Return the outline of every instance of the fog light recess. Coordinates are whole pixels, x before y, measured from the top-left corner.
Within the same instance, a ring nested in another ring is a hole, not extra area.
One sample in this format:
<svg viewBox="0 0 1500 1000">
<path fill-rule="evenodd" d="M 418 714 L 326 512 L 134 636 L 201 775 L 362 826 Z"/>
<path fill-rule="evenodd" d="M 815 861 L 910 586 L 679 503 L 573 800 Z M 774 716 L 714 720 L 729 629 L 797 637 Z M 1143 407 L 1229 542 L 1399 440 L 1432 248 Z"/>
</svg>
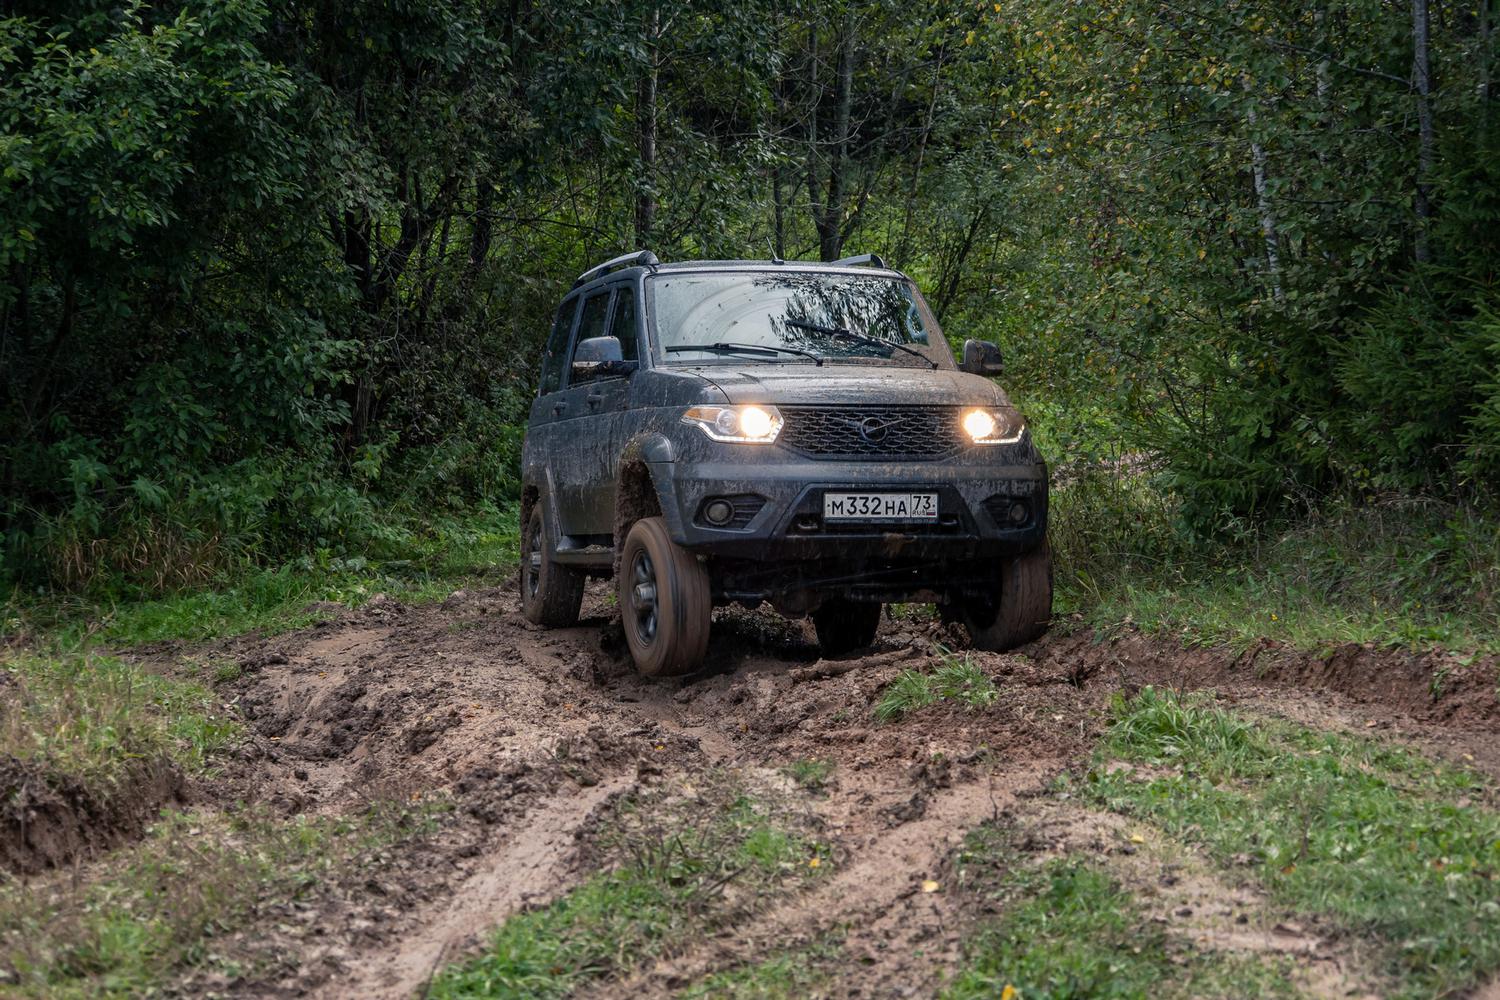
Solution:
<svg viewBox="0 0 1500 1000">
<path fill-rule="evenodd" d="M 704 519 L 711 524 L 718 526 L 728 524 L 734 515 L 734 507 L 725 499 L 714 499 L 705 504 L 703 511 Z"/>
</svg>

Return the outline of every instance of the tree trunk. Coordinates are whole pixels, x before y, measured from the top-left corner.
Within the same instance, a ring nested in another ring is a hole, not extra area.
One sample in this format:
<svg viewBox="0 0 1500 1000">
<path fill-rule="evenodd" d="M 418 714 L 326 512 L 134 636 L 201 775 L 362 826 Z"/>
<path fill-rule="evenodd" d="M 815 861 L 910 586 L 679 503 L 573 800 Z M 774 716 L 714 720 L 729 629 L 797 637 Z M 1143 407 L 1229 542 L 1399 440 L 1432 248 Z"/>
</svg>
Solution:
<svg viewBox="0 0 1500 1000">
<path fill-rule="evenodd" d="M 783 194 L 782 166 L 778 163 L 772 169 L 773 219 L 773 243 L 772 252 L 774 257 L 779 260 L 785 260 L 785 214 Z"/>
<path fill-rule="evenodd" d="M 918 143 L 918 147 L 906 196 L 901 235 L 893 260 L 894 266 L 901 267 L 905 262 L 909 246 L 914 211 L 927 149 L 934 123 L 936 107 L 940 95 L 945 52 L 945 47 L 939 47 L 933 75 L 932 89 Z"/>
<path fill-rule="evenodd" d="M 48 393 L 52 371 L 63 349 L 73 334 L 77 312 L 77 275 L 70 270 L 63 282 L 63 294 L 60 317 L 49 345 L 32 374 L 32 383 L 26 399 L 24 415 L 32 430 L 42 422 L 38 415 Z"/>
<path fill-rule="evenodd" d="M 1268 159 L 1258 133 L 1258 120 L 1255 97 L 1251 95 L 1247 109 L 1247 118 L 1251 140 L 1252 178 L 1262 232 L 1268 275 L 1274 297 L 1279 303 L 1285 299 L 1281 283 L 1279 253 L 1279 230 L 1267 182 Z M 1252 89 L 1248 77 L 1244 82 L 1244 88 L 1248 92 Z"/>
<path fill-rule="evenodd" d="M 493 240 L 493 213 L 494 186 L 486 180 L 480 179 L 477 183 L 475 212 L 470 232 L 467 266 L 462 286 L 467 294 L 487 260 Z"/>
<path fill-rule="evenodd" d="M 1478 94 L 1480 106 L 1479 113 L 1479 144 L 1482 151 L 1487 147 L 1490 111 L 1490 106 L 1493 99 L 1493 55 L 1491 47 L 1494 24 L 1494 0 L 1480 0 L 1478 33 L 1479 37 L 1480 54 Z"/>
<path fill-rule="evenodd" d="M 660 7 L 653 7 L 647 19 L 647 67 L 638 84 L 637 103 L 638 144 L 640 162 L 640 173 L 635 215 L 636 243 L 637 248 L 647 248 L 652 240 L 657 208 L 655 181 L 657 156 L 659 61 L 659 46 L 661 30 Z"/>
<path fill-rule="evenodd" d="M 1412 0 L 1414 53 L 1413 72 L 1419 128 L 1419 147 L 1416 182 L 1415 206 L 1417 217 L 1415 245 L 1415 255 L 1418 262 L 1425 263 L 1431 260 L 1430 235 L 1429 231 L 1432 214 L 1431 179 L 1435 154 L 1435 142 L 1432 105 L 1432 83 L 1430 65 L 1430 29 L 1429 0 Z"/>
<path fill-rule="evenodd" d="M 843 241 L 842 219 L 845 206 L 852 103 L 852 82 L 854 58 L 854 34 L 852 21 L 847 19 L 841 28 L 834 97 L 834 115 L 832 125 L 833 148 L 830 160 L 827 195 L 822 211 L 816 220 L 820 241 L 820 257 L 827 262 L 841 257 Z"/>
</svg>

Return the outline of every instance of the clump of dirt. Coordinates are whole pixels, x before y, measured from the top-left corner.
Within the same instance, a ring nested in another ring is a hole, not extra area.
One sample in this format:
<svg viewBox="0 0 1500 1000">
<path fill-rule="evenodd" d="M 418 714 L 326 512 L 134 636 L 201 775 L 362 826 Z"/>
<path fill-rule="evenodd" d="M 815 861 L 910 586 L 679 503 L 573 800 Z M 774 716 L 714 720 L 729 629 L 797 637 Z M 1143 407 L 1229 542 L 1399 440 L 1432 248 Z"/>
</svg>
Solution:
<svg viewBox="0 0 1500 1000">
<path fill-rule="evenodd" d="M 1348 643 L 1317 651 L 1301 650 L 1263 638 L 1241 653 L 1222 648 L 1186 647 L 1168 638 L 1131 633 L 1100 640 L 1091 633 L 1054 633 L 1034 644 L 1028 651 L 1044 669 L 1066 672 L 1082 683 L 1098 678 L 1127 688 L 1145 684 L 1182 688 L 1258 685 L 1277 685 L 1335 692 L 1356 702 L 1396 710 L 1422 722 L 1489 730 L 1500 720 L 1500 664 L 1494 656 L 1460 657 L 1441 650 L 1415 652 Z"/>
<path fill-rule="evenodd" d="M 30 874 L 88 857 L 138 838 L 163 806 L 187 801 L 187 781 L 171 761 L 164 759 L 130 761 L 107 787 L 86 783 L 78 778 L 49 771 L 30 762 L 6 755 L 0 758 L 0 868 Z"/>
</svg>

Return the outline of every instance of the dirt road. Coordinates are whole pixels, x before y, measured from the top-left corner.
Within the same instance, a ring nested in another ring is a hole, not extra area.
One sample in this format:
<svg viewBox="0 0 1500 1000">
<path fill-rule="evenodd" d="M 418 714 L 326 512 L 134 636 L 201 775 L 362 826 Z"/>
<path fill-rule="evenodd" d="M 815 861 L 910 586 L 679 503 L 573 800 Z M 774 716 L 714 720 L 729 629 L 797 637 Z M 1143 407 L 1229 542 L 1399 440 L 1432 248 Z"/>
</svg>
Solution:
<svg viewBox="0 0 1500 1000">
<path fill-rule="evenodd" d="M 929 995 L 957 961 L 962 920 L 949 894 L 922 890 L 942 878 L 965 832 L 1002 814 L 1024 812 L 1057 773 L 1088 758 L 1106 721 L 1109 698 L 1149 683 L 1182 688 L 1213 686 L 1248 712 L 1292 718 L 1313 726 L 1375 731 L 1500 774 L 1493 664 L 1445 671 L 1445 688 L 1433 689 L 1434 659 L 1348 648 L 1317 657 L 1264 647 L 1246 653 L 1190 652 L 1140 636 L 1107 643 L 1059 634 L 1018 655 L 969 654 L 1000 689 L 994 703 L 974 712 L 940 703 L 888 725 L 874 722 L 870 705 L 902 669 L 931 667 L 942 645 L 961 650 L 963 640 L 932 620 L 887 618 L 874 649 L 844 661 L 823 661 L 803 626 L 766 614 L 729 610 L 716 617 L 708 669 L 684 681 L 644 682 L 632 673 L 604 589 L 590 589 L 578 628 L 542 632 L 519 617 L 512 588 L 457 593 L 439 606 L 409 608 L 381 598 L 307 630 L 262 640 L 241 638 L 218 648 L 243 669 L 225 691 L 253 734 L 226 772 L 200 799 L 268 802 L 284 813 L 341 814 L 377 797 L 444 796 L 453 805 L 432 833 L 402 843 L 316 892 L 311 913 L 270 912 L 221 947 L 255 954 L 256 976 L 199 978 L 187 988 L 258 996 L 405 997 L 418 992 L 440 966 L 474 948 L 487 931 L 518 910 L 566 892 L 590 872 L 588 834 L 611 804 L 640 790 L 725 772 L 753 772 L 770 781 L 799 761 L 816 761 L 830 776 L 804 804 L 837 862 L 829 877 L 738 924 L 635 970 L 600 995 L 665 995 L 708 974 L 788 946 L 836 937 L 845 958 L 832 992 L 841 996 Z"/>
</svg>

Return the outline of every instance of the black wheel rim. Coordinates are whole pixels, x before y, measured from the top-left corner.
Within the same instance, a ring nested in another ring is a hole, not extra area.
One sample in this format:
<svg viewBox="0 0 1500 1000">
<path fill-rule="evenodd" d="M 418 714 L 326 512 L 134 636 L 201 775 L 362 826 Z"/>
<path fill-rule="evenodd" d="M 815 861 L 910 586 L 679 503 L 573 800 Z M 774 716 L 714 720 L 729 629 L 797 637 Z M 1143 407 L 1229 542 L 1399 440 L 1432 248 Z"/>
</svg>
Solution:
<svg viewBox="0 0 1500 1000">
<path fill-rule="evenodd" d="M 650 646 L 654 641 L 658 628 L 657 582 L 653 561 L 643 549 L 635 554 L 630 571 L 629 612 L 637 640 L 641 646 Z"/>
<path fill-rule="evenodd" d="M 524 584 L 528 599 L 535 600 L 539 590 L 542 564 L 541 537 L 541 532 L 533 529 L 529 533 L 524 573 Z"/>
</svg>

